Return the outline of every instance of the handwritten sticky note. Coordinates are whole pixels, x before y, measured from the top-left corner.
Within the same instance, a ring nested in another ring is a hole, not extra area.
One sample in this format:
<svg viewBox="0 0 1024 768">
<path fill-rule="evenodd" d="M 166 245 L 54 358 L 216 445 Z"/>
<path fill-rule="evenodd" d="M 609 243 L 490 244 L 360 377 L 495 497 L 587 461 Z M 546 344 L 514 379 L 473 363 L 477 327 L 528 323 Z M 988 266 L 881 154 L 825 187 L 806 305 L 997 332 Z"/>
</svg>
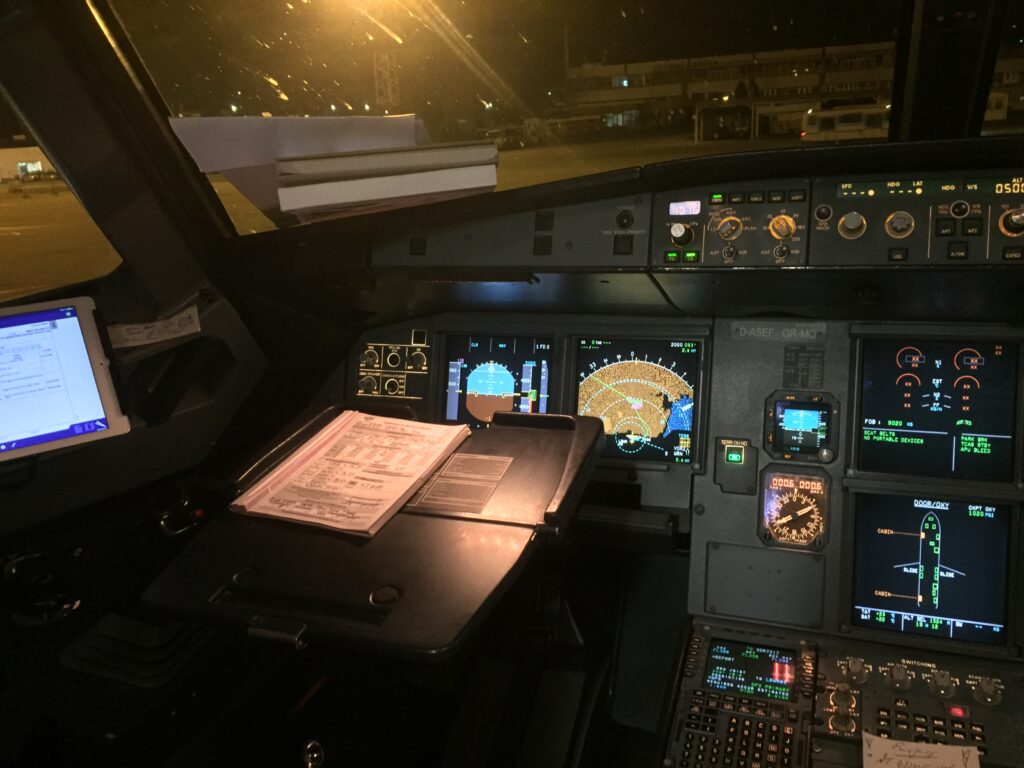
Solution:
<svg viewBox="0 0 1024 768">
<path fill-rule="evenodd" d="M 136 347 L 190 335 L 201 332 L 198 307 L 193 304 L 175 315 L 149 323 L 137 324 L 114 324 L 107 327 L 108 334 L 113 348 Z"/>
<path fill-rule="evenodd" d="M 863 736 L 863 768 L 980 768 L 978 752 L 975 747 L 966 747 L 891 740 L 877 737 L 865 732 Z"/>
</svg>

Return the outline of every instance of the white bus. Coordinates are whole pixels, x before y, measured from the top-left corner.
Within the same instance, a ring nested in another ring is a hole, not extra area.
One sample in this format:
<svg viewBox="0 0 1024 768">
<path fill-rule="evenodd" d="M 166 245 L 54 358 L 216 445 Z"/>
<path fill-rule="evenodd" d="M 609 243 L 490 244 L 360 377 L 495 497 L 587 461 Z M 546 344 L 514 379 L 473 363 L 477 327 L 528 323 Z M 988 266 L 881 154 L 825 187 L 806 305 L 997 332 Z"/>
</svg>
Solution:
<svg viewBox="0 0 1024 768">
<path fill-rule="evenodd" d="M 889 106 L 871 103 L 811 109 L 803 116 L 800 135 L 802 141 L 830 142 L 860 139 L 886 139 L 889 132 Z"/>
</svg>

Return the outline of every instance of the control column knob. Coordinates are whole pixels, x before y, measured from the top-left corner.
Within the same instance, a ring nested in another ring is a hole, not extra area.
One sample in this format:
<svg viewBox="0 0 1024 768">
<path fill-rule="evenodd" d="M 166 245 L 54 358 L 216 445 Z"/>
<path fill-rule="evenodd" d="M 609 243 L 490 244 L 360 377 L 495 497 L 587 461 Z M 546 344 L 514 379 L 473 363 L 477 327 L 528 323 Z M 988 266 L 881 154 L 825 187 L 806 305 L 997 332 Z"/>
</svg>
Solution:
<svg viewBox="0 0 1024 768">
<path fill-rule="evenodd" d="M 952 680 L 950 671 L 944 670 L 936 669 L 932 675 L 928 685 L 931 692 L 940 698 L 947 699 L 952 698 L 955 694 L 957 690 L 957 684 Z"/>
<path fill-rule="evenodd" d="M 780 240 L 792 237 L 797 232 L 797 225 L 795 219 L 791 216 L 787 214 L 775 215 L 769 222 L 768 227 L 769 234 L 775 239 Z"/>
<path fill-rule="evenodd" d="M 988 705 L 997 705 L 1001 700 L 1001 690 L 994 679 L 987 677 L 980 677 L 973 689 L 973 696 L 980 703 Z"/>
<path fill-rule="evenodd" d="M 676 222 L 671 225 L 669 233 L 673 244 L 679 246 L 685 246 L 692 242 L 694 238 L 694 231 L 692 226 L 680 222 Z"/>
<path fill-rule="evenodd" d="M 1011 237 L 1018 237 L 1024 234 L 1024 208 L 1007 210 L 1001 215 L 998 221 L 998 225 L 1001 232 L 1005 235 Z"/>
<path fill-rule="evenodd" d="M 737 216 L 727 216 L 720 220 L 716 231 L 723 240 L 730 241 L 737 239 L 742 234 L 744 227 L 743 223 Z"/>
<path fill-rule="evenodd" d="M 847 657 L 844 675 L 849 682 L 857 684 L 864 682 L 867 678 L 867 671 L 864 663 L 864 659 L 859 657 Z"/>
<path fill-rule="evenodd" d="M 890 667 L 889 674 L 889 683 L 892 688 L 896 690 L 906 690 L 910 688 L 912 683 L 907 667 L 902 664 L 895 664 Z"/>
<path fill-rule="evenodd" d="M 867 226 L 866 218 L 860 212 L 852 211 L 843 215 L 839 220 L 837 226 L 837 230 L 840 235 L 846 239 L 853 240 L 859 238 L 866 232 Z"/>
</svg>

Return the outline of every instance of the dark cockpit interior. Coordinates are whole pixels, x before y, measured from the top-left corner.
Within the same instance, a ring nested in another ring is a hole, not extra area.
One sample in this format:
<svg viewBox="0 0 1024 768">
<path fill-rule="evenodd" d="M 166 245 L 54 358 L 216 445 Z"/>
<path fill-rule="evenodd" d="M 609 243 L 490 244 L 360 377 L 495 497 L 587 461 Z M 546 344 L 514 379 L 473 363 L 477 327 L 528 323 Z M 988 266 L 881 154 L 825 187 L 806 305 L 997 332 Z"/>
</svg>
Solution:
<svg viewBox="0 0 1024 768">
<path fill-rule="evenodd" d="M 0 0 L 0 602 L 0 766 L 155 765 L 832 768 L 887 764 L 1024 767 L 1024 17 L 1016 3 L 922 0 L 839 8 L 772 0 L 712 11 L 698 3 L 497 3 L 493 11 L 433 0 L 148 3 L 137 0 Z M 494 191 L 334 213 L 287 210 L 281 173 L 281 144 L 243 174 L 224 158 L 250 156 L 276 126 L 347 126 L 365 118 L 376 132 L 428 130 L 436 143 L 497 147 Z M 461 447 L 371 536 L 239 511 L 235 497 L 290 465 L 348 410 L 413 425 L 469 425 Z M 449 79 L 410 64 L 416 49 L 463 63 Z M 253 193 L 268 167 L 275 209 Z M 255 67 L 286 50 L 294 70 Z"/>
</svg>

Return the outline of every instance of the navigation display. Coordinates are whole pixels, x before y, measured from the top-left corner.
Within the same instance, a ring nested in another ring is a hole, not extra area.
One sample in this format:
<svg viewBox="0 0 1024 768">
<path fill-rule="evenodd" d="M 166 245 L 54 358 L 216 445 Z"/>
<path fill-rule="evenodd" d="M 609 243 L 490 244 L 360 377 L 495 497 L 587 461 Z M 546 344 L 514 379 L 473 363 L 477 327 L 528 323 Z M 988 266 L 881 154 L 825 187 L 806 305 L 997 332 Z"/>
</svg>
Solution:
<svg viewBox="0 0 1024 768">
<path fill-rule="evenodd" d="M 854 624 L 875 629 L 992 644 L 1005 644 L 1006 585 L 1010 512 L 1006 505 L 884 495 L 859 495 L 856 502 L 854 583 L 852 617 Z"/>
<path fill-rule="evenodd" d="M 0 462 L 128 432 L 130 424 L 118 406 L 108 365 L 93 318 L 94 303 L 88 297 L 0 310 Z"/>
<path fill-rule="evenodd" d="M 616 339 L 584 338 L 578 341 L 576 364 L 577 386 L 577 414 L 599 417 L 610 440 L 606 441 L 604 456 L 686 464 L 693 462 L 695 438 L 701 342 L 688 340 Z"/>
<path fill-rule="evenodd" d="M 1014 430 L 1018 349 L 1011 343 L 870 339 L 863 342 L 863 364 L 861 398 L 861 425 L 858 466 L 863 470 L 977 480 L 1010 481 L 1013 476 Z"/>
<path fill-rule="evenodd" d="M 551 380 L 552 339 L 522 336 L 448 335 L 446 353 L 448 373 L 445 394 L 445 420 L 479 427 L 490 423 L 496 411 L 517 411 L 527 413 L 547 413 Z"/>
<path fill-rule="evenodd" d="M 704 686 L 713 690 L 781 701 L 790 701 L 793 696 L 797 656 L 795 651 L 713 638 L 710 643 Z"/>
</svg>

